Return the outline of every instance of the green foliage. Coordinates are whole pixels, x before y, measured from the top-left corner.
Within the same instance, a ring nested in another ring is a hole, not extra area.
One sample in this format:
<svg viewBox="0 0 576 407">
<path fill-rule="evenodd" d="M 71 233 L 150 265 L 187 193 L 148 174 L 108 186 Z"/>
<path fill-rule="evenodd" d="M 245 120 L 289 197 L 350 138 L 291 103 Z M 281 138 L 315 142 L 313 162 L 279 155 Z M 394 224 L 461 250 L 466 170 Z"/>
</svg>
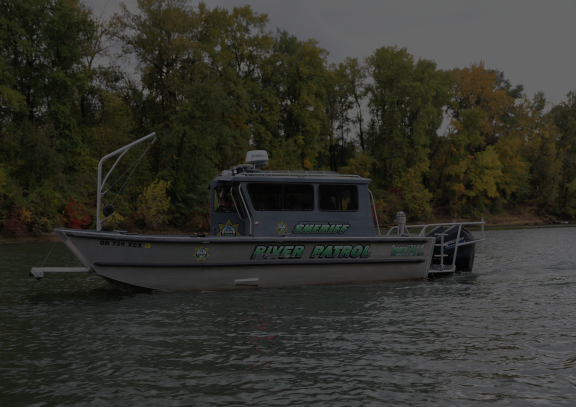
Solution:
<svg viewBox="0 0 576 407">
<path fill-rule="evenodd" d="M 411 218 L 421 220 L 430 218 L 432 214 L 432 195 L 422 183 L 422 172 L 424 168 L 421 166 L 415 165 L 408 170 L 404 176 L 400 179 L 399 184 L 404 200 L 404 205 L 406 213 L 408 213 Z"/>
<path fill-rule="evenodd" d="M 400 190 L 395 188 L 392 188 L 388 190 L 373 190 L 373 191 L 378 219 L 380 224 L 392 224 L 396 216 L 397 212 L 406 210 L 407 208 L 404 196 Z"/>
<path fill-rule="evenodd" d="M 540 211 L 576 217 L 576 93 L 571 91 L 563 102 L 551 108 L 542 92 L 529 101 L 521 84 L 514 86 L 501 72 L 485 68 L 482 62 L 451 71 L 438 70 L 434 61 L 415 58 L 405 48 L 381 47 L 363 61 L 350 57 L 337 64 L 328 64 L 328 52 L 315 40 L 301 40 L 286 31 L 269 32 L 267 15 L 255 12 L 250 6 L 212 9 L 202 2 L 195 6 L 185 0 L 137 0 L 138 12 L 132 13 L 124 6 L 108 22 L 96 17 L 78 0 L 0 0 L 0 230 L 3 235 L 48 232 L 55 226 L 94 227 L 96 168 L 102 156 L 155 130 L 159 137 L 122 191 L 117 179 L 147 147 L 139 146 L 125 155 L 106 185 L 118 211 L 105 226 L 118 227 L 139 220 L 151 227 L 167 224 L 206 228 L 208 193 L 205 185 L 219 172 L 243 161 L 247 149 L 266 149 L 271 157 L 268 169 L 333 170 L 372 178 L 379 218 L 390 223 L 399 209 L 413 219 L 432 218 L 434 207 L 445 206 L 455 215 L 479 216 L 525 200 L 536 202 Z M 135 62 L 135 74 L 123 71 L 116 61 Z M 113 53 L 115 43 L 122 45 L 120 54 Z M 444 122 L 450 122 L 444 134 L 440 133 Z M 105 163 L 105 173 L 114 162 Z"/>
<path fill-rule="evenodd" d="M 357 152 L 355 156 L 348 161 L 348 165 L 341 168 L 341 172 L 345 174 L 352 174 L 359 175 L 364 178 L 370 178 L 370 170 L 373 163 L 373 160 L 367 152 Z"/>
<path fill-rule="evenodd" d="M 560 147 L 558 144 L 559 131 L 550 116 L 543 116 L 538 123 L 537 129 L 531 135 L 527 145 L 527 154 L 528 158 L 531 163 L 531 179 L 534 190 L 533 193 L 540 212 L 548 212 L 555 208 L 559 194 L 562 181 L 563 171 L 563 163 L 560 157 Z"/>
<path fill-rule="evenodd" d="M 490 198 L 494 198 L 498 196 L 497 184 L 497 180 L 502 176 L 501 165 L 498 155 L 493 147 L 489 146 L 483 151 L 476 153 L 469 167 L 469 176 L 472 187 L 466 194 L 470 197 L 481 196 L 485 195 Z"/>
<path fill-rule="evenodd" d="M 527 141 L 535 130 L 535 121 L 536 113 L 527 98 L 523 95 L 521 85 L 513 88 L 500 72 L 485 69 L 483 62 L 455 71 L 456 81 L 452 100 L 448 107 L 452 117 L 447 136 L 439 141 L 436 146 L 437 156 L 433 161 L 431 175 L 434 197 L 440 201 L 448 201 L 451 213 L 455 216 L 464 211 L 481 215 L 488 208 L 496 208 L 512 199 L 516 201 L 527 198 L 530 194 L 529 164 L 527 160 Z"/>
<path fill-rule="evenodd" d="M 278 31 L 274 39 L 272 48 L 268 57 L 263 60 L 261 73 L 258 82 L 261 88 L 256 97 L 251 114 L 250 124 L 253 129 L 253 141 L 256 147 L 270 151 L 272 159 L 270 168 L 281 169 L 311 169 L 319 164 L 317 159 L 328 136 L 328 119 L 325 113 L 327 86 L 329 79 L 326 64 L 327 51 L 319 47 L 315 40 L 301 41 L 284 31 Z"/>
<path fill-rule="evenodd" d="M 559 187 L 559 195 L 557 201 L 559 211 L 572 217 L 576 216 L 576 91 L 572 91 L 567 94 L 566 100 L 553 107 L 550 113 L 559 132 L 558 142 L 559 152 L 559 159 L 562 164 L 562 175 Z"/>
<path fill-rule="evenodd" d="M 437 70 L 434 62 L 422 59 L 416 61 L 406 50 L 393 47 L 385 47 L 375 51 L 366 61 L 374 83 L 367 86 L 368 102 L 371 119 L 367 133 L 367 138 L 370 152 L 375 161 L 372 174 L 376 184 L 382 188 L 399 188 L 405 193 L 408 205 L 408 215 L 417 218 L 428 217 L 431 212 L 430 200 L 431 196 L 424 184 L 425 177 L 429 177 L 431 145 L 438 137 L 437 132 L 443 122 L 443 108 L 450 102 L 451 88 L 454 82 L 453 73 Z"/>
<path fill-rule="evenodd" d="M 157 228 L 164 224 L 168 221 L 168 213 L 170 205 L 170 198 L 165 194 L 171 183 L 156 179 L 154 182 L 144 189 L 143 193 L 138 198 L 138 203 L 137 217 L 144 221 L 147 227 L 152 228 Z"/>
<path fill-rule="evenodd" d="M 7 184 L 7 180 L 8 176 L 7 177 L 7 172 L 4 167 L 4 164 L 0 164 L 0 194 L 4 193 L 3 192 L 3 187 Z"/>
</svg>

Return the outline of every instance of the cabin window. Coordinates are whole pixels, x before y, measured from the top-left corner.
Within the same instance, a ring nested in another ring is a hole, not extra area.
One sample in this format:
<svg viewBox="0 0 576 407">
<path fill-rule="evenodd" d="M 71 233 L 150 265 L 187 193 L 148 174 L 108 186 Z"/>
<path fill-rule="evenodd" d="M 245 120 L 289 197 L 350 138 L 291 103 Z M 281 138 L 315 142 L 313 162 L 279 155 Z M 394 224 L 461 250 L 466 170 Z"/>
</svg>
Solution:
<svg viewBox="0 0 576 407">
<path fill-rule="evenodd" d="M 323 211 L 358 211 L 358 193 L 357 186 L 353 185 L 319 185 L 319 208 Z"/>
<path fill-rule="evenodd" d="M 313 210 L 314 206 L 313 203 L 314 189 L 312 185 L 296 184 L 287 184 L 283 186 L 283 195 L 284 199 L 283 210 L 309 211 Z"/>
<path fill-rule="evenodd" d="M 312 185 L 302 184 L 252 184 L 248 185 L 248 191 L 254 208 L 258 211 L 311 211 L 314 207 L 314 189 Z"/>
<path fill-rule="evenodd" d="M 237 211 L 234 201 L 231 195 L 231 187 L 226 187 L 218 186 L 214 188 L 214 206 L 213 208 L 215 212 L 230 213 L 236 213 Z"/>
</svg>

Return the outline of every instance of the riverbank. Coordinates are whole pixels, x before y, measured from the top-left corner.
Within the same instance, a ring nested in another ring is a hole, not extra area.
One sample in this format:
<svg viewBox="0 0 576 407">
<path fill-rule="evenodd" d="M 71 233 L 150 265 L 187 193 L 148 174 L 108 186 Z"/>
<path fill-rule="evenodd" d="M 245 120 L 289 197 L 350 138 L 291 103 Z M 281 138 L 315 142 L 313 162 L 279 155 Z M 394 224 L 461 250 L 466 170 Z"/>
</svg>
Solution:
<svg viewBox="0 0 576 407">
<path fill-rule="evenodd" d="M 576 220 L 557 220 L 550 216 L 541 216 L 535 215 L 531 210 L 523 210 L 514 214 L 498 215 L 492 215 L 488 218 L 485 218 L 486 228 L 514 227 L 533 226 L 576 225 Z M 54 232 L 35 236 L 24 236 L 9 238 L 0 238 L 0 244 L 15 244 L 28 243 L 51 242 L 59 242 L 60 240 Z M 198 233 L 197 231 L 173 228 L 165 228 L 157 230 L 144 230 L 136 229 L 127 231 L 133 233 L 164 235 L 192 235 Z M 412 224 L 448 223 L 453 221 L 460 222 L 468 222 L 472 219 L 454 218 L 444 215 L 445 216 L 437 216 L 433 219 L 429 221 L 415 222 L 408 222 Z M 381 229 L 388 229 L 396 224 L 382 224 Z"/>
</svg>

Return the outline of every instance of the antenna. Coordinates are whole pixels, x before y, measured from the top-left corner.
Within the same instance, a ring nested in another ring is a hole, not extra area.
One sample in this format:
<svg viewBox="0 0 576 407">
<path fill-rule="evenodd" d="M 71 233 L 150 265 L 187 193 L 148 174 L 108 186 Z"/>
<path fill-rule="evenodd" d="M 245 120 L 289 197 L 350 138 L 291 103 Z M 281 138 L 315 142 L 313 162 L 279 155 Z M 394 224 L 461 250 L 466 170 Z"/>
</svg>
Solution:
<svg viewBox="0 0 576 407">
<path fill-rule="evenodd" d="M 252 164 L 254 167 L 254 169 L 258 169 L 264 167 L 268 165 L 268 153 L 264 150 L 255 150 L 251 151 L 248 151 L 246 155 L 246 161 L 245 159 L 246 164 Z"/>
</svg>

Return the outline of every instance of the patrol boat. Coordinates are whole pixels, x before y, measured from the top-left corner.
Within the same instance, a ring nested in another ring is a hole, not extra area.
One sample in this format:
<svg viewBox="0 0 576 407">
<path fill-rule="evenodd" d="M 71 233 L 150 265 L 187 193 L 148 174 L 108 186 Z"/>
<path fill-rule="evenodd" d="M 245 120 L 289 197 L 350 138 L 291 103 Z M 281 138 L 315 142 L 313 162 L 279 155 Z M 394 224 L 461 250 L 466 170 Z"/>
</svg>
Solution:
<svg viewBox="0 0 576 407">
<path fill-rule="evenodd" d="M 460 223 L 406 226 L 406 216 L 400 211 L 397 216 L 397 225 L 382 236 L 373 196 L 369 188 L 370 179 L 327 171 L 270 171 L 262 170 L 268 163 L 267 151 L 248 151 L 245 162 L 221 173 L 210 184 L 210 235 L 178 236 L 144 235 L 118 231 L 102 231 L 102 225 L 115 212 L 111 204 L 103 207 L 104 220 L 97 209 L 96 230 L 54 229 L 56 233 L 84 266 L 75 268 L 45 267 L 32 268 L 30 275 L 39 279 L 47 272 L 75 272 L 94 273 L 108 280 L 145 288 L 169 291 L 205 291 L 273 287 L 362 283 L 396 280 L 425 279 L 431 276 L 455 272 L 460 267 L 472 271 L 475 244 L 483 239 L 483 222 L 470 222 L 481 227 L 482 237 L 476 240 Z M 154 137 L 154 132 L 102 158 L 98 166 L 97 208 L 101 208 L 108 177 L 124 154 L 132 147 Z M 102 182 L 102 167 L 105 160 L 120 155 Z"/>
</svg>

